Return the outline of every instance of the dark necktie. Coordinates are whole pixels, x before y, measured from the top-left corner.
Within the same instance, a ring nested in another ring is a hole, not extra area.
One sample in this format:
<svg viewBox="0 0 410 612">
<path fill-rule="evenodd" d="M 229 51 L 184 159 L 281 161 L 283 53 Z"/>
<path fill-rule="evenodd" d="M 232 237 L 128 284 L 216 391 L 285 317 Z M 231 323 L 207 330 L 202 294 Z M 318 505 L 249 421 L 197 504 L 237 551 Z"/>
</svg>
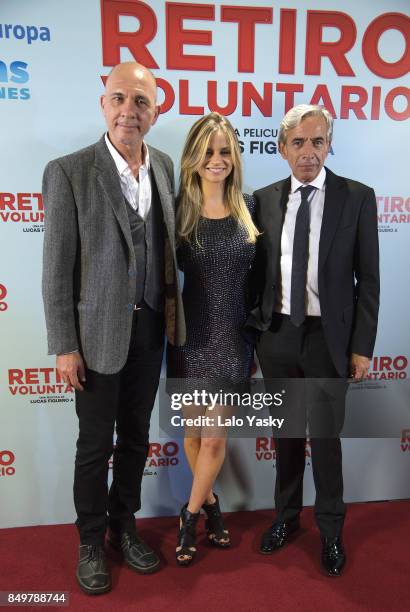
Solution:
<svg viewBox="0 0 410 612">
<path fill-rule="evenodd" d="M 293 324 L 299 327 L 303 322 L 305 318 L 305 299 L 307 276 L 307 270 L 309 243 L 310 215 L 309 212 L 309 196 L 316 188 L 310 185 L 299 188 L 301 195 L 301 201 L 296 218 L 293 246 L 291 282 L 291 312 L 290 317 Z"/>
</svg>

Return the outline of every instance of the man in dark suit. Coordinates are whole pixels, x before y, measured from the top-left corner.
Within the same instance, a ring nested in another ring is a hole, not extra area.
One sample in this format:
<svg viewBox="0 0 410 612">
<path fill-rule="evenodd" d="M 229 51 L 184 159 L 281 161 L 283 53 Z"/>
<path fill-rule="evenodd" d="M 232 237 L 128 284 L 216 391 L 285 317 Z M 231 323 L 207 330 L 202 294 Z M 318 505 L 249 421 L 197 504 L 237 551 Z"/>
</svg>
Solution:
<svg viewBox="0 0 410 612">
<path fill-rule="evenodd" d="M 368 371 L 376 336 L 379 300 L 379 277 L 377 213 L 374 191 L 361 183 L 334 175 L 324 164 L 332 139 L 333 119 L 327 111 L 318 106 L 300 105 L 291 109 L 282 120 L 279 132 L 279 149 L 283 158 L 287 160 L 292 172 L 290 177 L 256 191 L 256 224 L 262 233 L 257 257 L 255 286 L 257 298 L 247 324 L 261 332 L 257 352 L 264 378 L 340 379 L 362 380 Z M 322 538 L 322 565 L 329 576 L 339 576 L 346 561 L 341 536 L 345 513 L 343 490 L 341 445 L 338 435 L 344 418 L 344 393 L 342 394 L 342 415 L 337 415 L 337 433 L 316 437 L 311 433 L 311 460 L 316 491 L 315 516 Z M 276 521 L 263 535 L 260 552 L 268 554 L 282 547 L 299 527 L 299 517 L 302 507 L 302 490 L 305 461 L 305 437 L 276 438 L 276 482 L 275 493 Z M 320 417 L 330 414 L 325 410 Z"/>
<path fill-rule="evenodd" d="M 87 594 L 103 593 L 111 589 L 111 579 L 103 551 L 107 525 L 110 545 L 121 550 L 129 567 L 141 573 L 155 572 L 159 565 L 159 558 L 136 533 L 134 513 L 140 508 L 141 482 L 149 445 L 149 421 L 157 389 L 162 359 L 165 327 L 170 342 L 179 345 L 185 342 L 185 325 L 176 269 L 174 233 L 174 189 L 173 164 L 168 156 L 144 143 L 144 136 L 155 123 L 160 111 L 156 101 L 156 84 L 153 76 L 145 67 L 131 61 L 114 67 L 107 79 L 101 104 L 108 131 L 97 143 L 49 163 L 44 174 L 45 231 L 43 277 L 43 293 L 50 354 L 57 354 L 57 367 L 63 379 L 75 388 L 79 431 L 75 464 L 74 497 L 80 541 L 77 581 Z M 113 452 L 113 480 L 109 492 L 107 488 L 108 460 Z M 118 435 L 113 449 L 114 426 Z"/>
</svg>

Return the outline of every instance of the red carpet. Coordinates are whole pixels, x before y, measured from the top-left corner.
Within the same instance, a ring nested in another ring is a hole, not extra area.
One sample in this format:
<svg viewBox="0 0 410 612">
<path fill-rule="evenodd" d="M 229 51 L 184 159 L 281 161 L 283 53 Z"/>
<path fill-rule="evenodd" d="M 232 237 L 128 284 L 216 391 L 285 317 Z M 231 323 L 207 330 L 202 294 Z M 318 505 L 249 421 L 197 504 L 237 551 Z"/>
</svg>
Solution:
<svg viewBox="0 0 410 612">
<path fill-rule="evenodd" d="M 410 500 L 349 505 L 344 534 L 348 563 L 342 578 L 334 579 L 322 575 L 320 571 L 320 543 L 311 508 L 305 509 L 302 516 L 302 529 L 292 543 L 272 556 L 262 556 L 257 552 L 260 534 L 271 521 L 271 511 L 241 512 L 226 515 L 234 545 L 228 550 L 218 550 L 211 547 L 204 540 L 203 523 L 201 519 L 197 558 L 190 568 L 178 568 L 174 561 L 174 552 L 177 518 L 143 519 L 138 524 L 142 535 L 162 554 L 162 570 L 156 574 L 144 576 L 136 574 L 121 564 L 120 557 L 110 552 L 109 557 L 113 574 L 113 591 L 106 595 L 90 597 L 79 592 L 74 576 L 78 542 L 75 529 L 71 525 L 0 530 L 1 556 L 0 590 L 61 590 L 70 592 L 70 610 L 91 611 L 177 612 L 182 611 L 265 612 L 378 611 L 408 610 L 410 581 Z M 52 610 L 65 610 L 53 606 Z"/>
</svg>

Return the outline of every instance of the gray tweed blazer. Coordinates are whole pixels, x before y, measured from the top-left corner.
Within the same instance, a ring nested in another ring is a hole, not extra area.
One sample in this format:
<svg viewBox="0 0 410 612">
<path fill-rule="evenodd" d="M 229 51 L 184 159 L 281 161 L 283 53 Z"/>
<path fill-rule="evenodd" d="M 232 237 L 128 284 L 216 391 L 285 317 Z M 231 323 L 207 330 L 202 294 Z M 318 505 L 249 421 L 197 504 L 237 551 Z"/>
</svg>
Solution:
<svg viewBox="0 0 410 612">
<path fill-rule="evenodd" d="M 77 152 L 52 161 L 46 166 L 43 179 L 43 195 L 45 211 L 45 225 L 42 286 L 47 330 L 49 354 L 67 353 L 79 349 L 88 368 L 104 374 L 111 374 L 119 371 L 126 362 L 130 340 L 135 290 L 136 263 L 128 217 L 115 164 L 102 137 L 98 142 Z M 160 197 L 166 230 L 165 235 L 166 330 L 169 343 L 177 345 L 184 345 L 186 332 L 182 301 L 179 287 L 175 251 L 174 193 L 173 165 L 169 156 L 149 146 L 150 163 Z"/>
</svg>

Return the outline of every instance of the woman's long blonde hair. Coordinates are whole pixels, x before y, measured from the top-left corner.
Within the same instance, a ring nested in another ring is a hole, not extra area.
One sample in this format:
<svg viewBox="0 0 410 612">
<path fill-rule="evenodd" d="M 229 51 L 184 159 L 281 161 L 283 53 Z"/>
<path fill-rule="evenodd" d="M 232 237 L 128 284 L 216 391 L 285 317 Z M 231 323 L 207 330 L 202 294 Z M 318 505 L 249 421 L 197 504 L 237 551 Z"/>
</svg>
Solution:
<svg viewBox="0 0 410 612">
<path fill-rule="evenodd" d="M 177 225 L 177 232 L 178 240 L 190 242 L 195 239 L 198 244 L 198 225 L 200 220 L 203 197 L 201 186 L 201 180 L 198 171 L 204 162 L 211 137 L 214 133 L 221 131 L 226 138 L 230 149 L 233 168 L 225 182 L 224 200 L 229 213 L 247 232 L 247 242 L 254 243 L 259 233 L 253 222 L 243 197 L 241 189 L 242 185 L 242 169 L 239 145 L 235 132 L 230 122 L 219 113 L 213 112 L 195 122 L 188 134 L 184 147 L 181 160 L 180 186 L 178 196 Z"/>
</svg>

